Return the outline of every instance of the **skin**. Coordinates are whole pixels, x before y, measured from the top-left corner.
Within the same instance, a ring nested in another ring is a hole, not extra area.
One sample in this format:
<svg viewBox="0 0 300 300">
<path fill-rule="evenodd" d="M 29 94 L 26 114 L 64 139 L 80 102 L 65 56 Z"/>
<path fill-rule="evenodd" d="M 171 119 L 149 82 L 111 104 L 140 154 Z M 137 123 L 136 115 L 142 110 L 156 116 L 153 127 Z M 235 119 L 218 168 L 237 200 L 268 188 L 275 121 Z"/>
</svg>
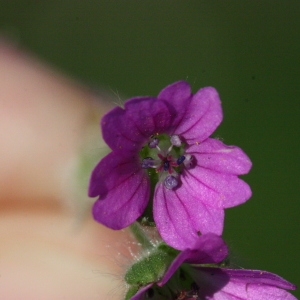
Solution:
<svg viewBox="0 0 300 300">
<path fill-rule="evenodd" d="M 85 87 L 65 77 L 4 41 L 0 41 L 0 210 L 0 299 L 121 299 L 125 286 L 121 276 L 131 257 L 123 243 L 128 240 L 128 233 L 124 231 L 113 231 L 102 226 L 92 219 L 90 213 L 91 203 L 85 195 L 85 188 L 79 193 L 75 176 L 82 149 L 92 150 L 103 146 L 99 133 L 99 118 L 112 106 L 102 99 L 98 99 Z"/>
</svg>

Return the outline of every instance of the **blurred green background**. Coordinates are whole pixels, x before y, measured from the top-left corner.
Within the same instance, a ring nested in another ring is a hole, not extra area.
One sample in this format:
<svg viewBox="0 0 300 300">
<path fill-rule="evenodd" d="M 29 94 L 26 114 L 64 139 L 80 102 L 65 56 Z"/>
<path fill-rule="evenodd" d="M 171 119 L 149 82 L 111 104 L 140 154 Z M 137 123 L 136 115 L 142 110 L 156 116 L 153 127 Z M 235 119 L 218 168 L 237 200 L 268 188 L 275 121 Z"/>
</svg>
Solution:
<svg viewBox="0 0 300 300">
<path fill-rule="evenodd" d="M 300 0 L 278 1 L 273 0 L 255 1 L 231 1 L 218 0 L 196 1 L 100 1 L 58 0 L 46 1 L 4 1 L 0 0 L 0 31 L 51 64 L 57 67 L 70 76 L 76 77 L 97 89 L 105 88 L 126 98 L 137 95 L 155 95 L 166 85 L 180 79 L 188 80 L 195 91 L 201 87 L 209 85 L 216 87 L 222 99 L 224 114 L 224 121 L 216 133 L 227 144 L 234 144 L 243 148 L 253 161 L 253 170 L 244 178 L 252 186 L 253 198 L 244 205 L 227 211 L 224 236 L 232 250 L 232 261 L 238 266 L 274 272 L 299 285 L 300 279 L 299 234 L 299 176 L 300 58 Z M 300 296 L 300 292 L 296 290 L 295 295 Z"/>
</svg>

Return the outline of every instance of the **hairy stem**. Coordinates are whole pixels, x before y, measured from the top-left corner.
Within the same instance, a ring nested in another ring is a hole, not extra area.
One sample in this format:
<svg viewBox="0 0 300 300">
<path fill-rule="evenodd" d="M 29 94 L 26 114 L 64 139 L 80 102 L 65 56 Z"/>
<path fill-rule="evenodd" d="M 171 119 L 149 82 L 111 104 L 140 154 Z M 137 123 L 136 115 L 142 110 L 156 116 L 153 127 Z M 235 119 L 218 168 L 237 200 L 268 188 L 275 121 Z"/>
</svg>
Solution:
<svg viewBox="0 0 300 300">
<path fill-rule="evenodd" d="M 146 249 L 153 248 L 154 246 L 149 239 L 147 235 L 140 224 L 137 222 L 135 222 L 129 226 L 130 229 L 132 233 L 139 243 L 141 244 L 142 248 Z"/>
</svg>

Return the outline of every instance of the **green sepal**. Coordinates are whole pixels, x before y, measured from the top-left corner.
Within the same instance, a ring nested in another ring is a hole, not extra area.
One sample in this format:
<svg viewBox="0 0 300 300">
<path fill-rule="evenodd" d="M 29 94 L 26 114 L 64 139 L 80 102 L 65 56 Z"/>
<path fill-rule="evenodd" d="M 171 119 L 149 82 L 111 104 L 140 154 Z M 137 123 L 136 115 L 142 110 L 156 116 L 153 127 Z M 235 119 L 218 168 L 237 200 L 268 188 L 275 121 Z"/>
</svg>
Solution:
<svg viewBox="0 0 300 300">
<path fill-rule="evenodd" d="M 155 249 L 147 254 L 147 255 L 143 257 L 138 261 L 133 264 L 127 271 L 125 275 L 125 280 L 128 284 L 132 285 L 136 285 L 143 286 L 148 284 L 152 282 L 156 282 L 160 280 L 173 259 L 173 256 L 170 256 L 168 253 L 161 250 Z"/>
<path fill-rule="evenodd" d="M 180 251 L 173 248 L 166 244 L 166 243 L 163 242 L 161 243 L 157 246 L 158 251 L 159 250 L 161 250 L 168 254 L 171 258 L 172 256 L 172 260 L 174 260 L 176 256 L 180 253 Z"/>
<path fill-rule="evenodd" d="M 130 289 L 128 289 L 126 294 L 124 300 L 130 300 L 131 298 L 132 297 L 138 292 L 139 288 L 139 286 L 135 285 L 133 285 L 128 288 Z"/>
<path fill-rule="evenodd" d="M 162 242 L 154 248 L 147 250 L 147 254 L 145 255 L 131 266 L 127 271 L 125 275 L 125 280 L 128 284 L 132 285 L 136 285 L 143 286 L 152 282 L 156 282 L 160 280 L 169 266 L 175 258 L 180 252 L 172 248 L 166 244 Z"/>
</svg>

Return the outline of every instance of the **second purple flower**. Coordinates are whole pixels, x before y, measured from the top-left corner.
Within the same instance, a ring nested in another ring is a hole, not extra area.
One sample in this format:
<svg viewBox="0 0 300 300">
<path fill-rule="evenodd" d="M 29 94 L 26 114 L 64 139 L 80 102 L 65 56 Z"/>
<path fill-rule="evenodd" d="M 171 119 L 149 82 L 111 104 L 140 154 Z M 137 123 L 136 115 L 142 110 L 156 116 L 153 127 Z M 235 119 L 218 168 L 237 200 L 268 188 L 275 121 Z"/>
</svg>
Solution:
<svg viewBox="0 0 300 300">
<path fill-rule="evenodd" d="M 103 138 L 112 151 L 98 163 L 92 173 L 88 196 L 100 198 L 95 202 L 93 209 L 94 218 L 99 222 L 113 229 L 125 228 L 142 215 L 149 201 L 153 199 L 153 215 L 158 230 L 165 242 L 177 249 L 182 250 L 193 244 L 199 235 L 209 232 L 221 235 L 223 230 L 224 209 L 241 204 L 251 197 L 250 187 L 237 175 L 247 174 L 251 167 L 251 161 L 239 147 L 224 145 L 221 141 L 209 138 L 222 120 L 221 104 L 217 91 L 211 87 L 200 89 L 196 94 L 192 94 L 188 83 L 179 81 L 163 89 L 157 97 L 138 97 L 127 101 L 124 108 L 116 107 L 104 116 L 101 123 Z"/>
</svg>

